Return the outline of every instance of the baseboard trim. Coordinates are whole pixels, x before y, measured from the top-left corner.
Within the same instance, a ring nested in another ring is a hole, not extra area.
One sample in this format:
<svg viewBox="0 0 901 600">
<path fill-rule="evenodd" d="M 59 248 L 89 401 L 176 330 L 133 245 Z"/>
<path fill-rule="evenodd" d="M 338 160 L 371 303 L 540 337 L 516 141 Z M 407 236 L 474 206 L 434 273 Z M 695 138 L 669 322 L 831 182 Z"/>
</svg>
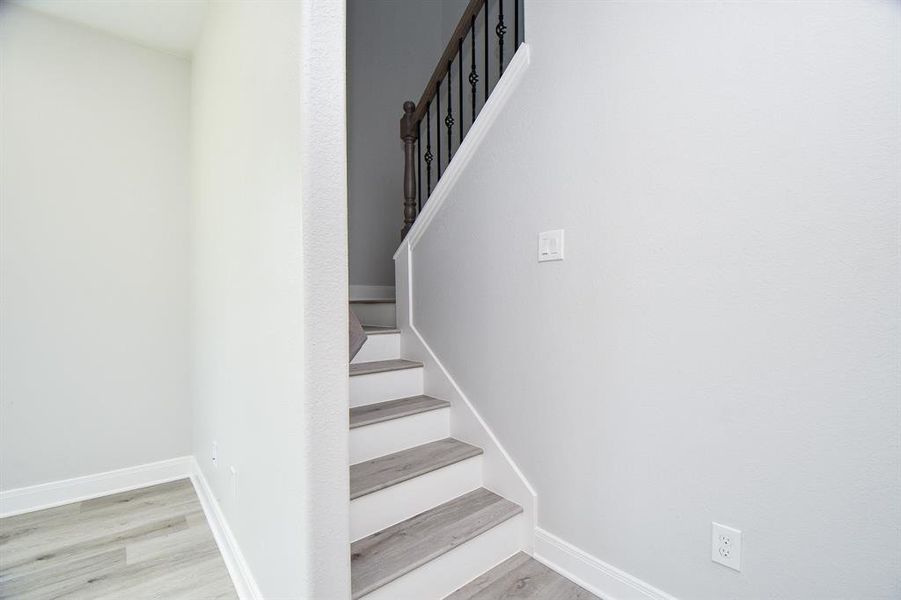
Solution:
<svg viewBox="0 0 901 600">
<path fill-rule="evenodd" d="M 349 285 L 349 300 L 374 300 L 395 299 L 395 286 L 356 285 Z"/>
<path fill-rule="evenodd" d="M 192 468 L 191 478 L 203 510 L 240 600 L 261 600 L 262 596 L 247 562 L 234 535 L 231 530 L 225 517 L 195 458 L 190 456 Z"/>
<path fill-rule="evenodd" d="M 540 528 L 535 529 L 535 549 L 534 558 L 605 600 L 677 600 L 673 596 L 589 554 L 567 542 Z"/>
<path fill-rule="evenodd" d="M 121 469 L 0 492 L 0 518 L 54 507 L 153 485 L 190 477 L 193 471 L 193 457 L 185 456 Z"/>
</svg>

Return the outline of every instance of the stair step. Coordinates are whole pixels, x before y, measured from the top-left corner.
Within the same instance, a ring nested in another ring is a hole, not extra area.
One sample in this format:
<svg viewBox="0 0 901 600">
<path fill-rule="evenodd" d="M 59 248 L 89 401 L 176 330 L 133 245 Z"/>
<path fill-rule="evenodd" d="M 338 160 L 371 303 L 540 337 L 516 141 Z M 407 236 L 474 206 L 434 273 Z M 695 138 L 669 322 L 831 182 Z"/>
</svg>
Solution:
<svg viewBox="0 0 901 600">
<path fill-rule="evenodd" d="M 383 299 L 356 299 L 348 300 L 352 304 L 395 304 L 397 299 L 391 298 L 385 298 Z"/>
<path fill-rule="evenodd" d="M 352 598 L 357 599 L 406 574 L 482 534 L 522 512 L 520 506 L 485 489 L 480 488 L 355 542 L 351 546 L 352 586 Z"/>
<path fill-rule="evenodd" d="M 350 496 L 351 500 L 389 487 L 436 470 L 482 454 L 482 449 L 452 438 L 432 442 L 350 466 Z"/>
<path fill-rule="evenodd" d="M 380 326 L 372 325 L 363 325 L 364 331 L 369 335 L 374 335 L 391 334 L 400 333 L 399 329 L 395 327 Z"/>
<path fill-rule="evenodd" d="M 350 409 L 350 425 L 351 429 L 435 410 L 451 406 L 449 402 L 423 395 L 362 406 Z"/>
<path fill-rule="evenodd" d="M 418 362 L 401 359 L 392 359 L 390 360 L 384 360 L 349 364 L 349 376 L 355 376 L 386 372 L 423 367 L 422 363 Z"/>
<path fill-rule="evenodd" d="M 445 598 L 445 600 L 491 600 L 507 598 L 528 599 L 526 598 L 565 600 L 600 600 L 599 598 L 528 555 L 520 552 Z"/>
</svg>

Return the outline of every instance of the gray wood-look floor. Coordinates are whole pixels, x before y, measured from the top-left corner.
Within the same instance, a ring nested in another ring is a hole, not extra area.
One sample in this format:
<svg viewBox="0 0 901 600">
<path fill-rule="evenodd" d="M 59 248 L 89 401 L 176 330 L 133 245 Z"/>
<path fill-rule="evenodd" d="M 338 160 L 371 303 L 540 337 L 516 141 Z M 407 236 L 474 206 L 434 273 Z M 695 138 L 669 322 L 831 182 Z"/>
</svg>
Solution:
<svg viewBox="0 0 901 600">
<path fill-rule="evenodd" d="M 118 494 L 0 519 L 0 598 L 34 599 L 69 598 L 132 600 L 150 598 L 197 600 L 238 598 L 190 481 L 184 479 Z"/>
<path fill-rule="evenodd" d="M 449 402 L 423 395 L 361 406 L 350 409 L 350 429 L 355 428 L 413 415 L 451 406 Z"/>
<path fill-rule="evenodd" d="M 602 600 L 595 595 L 582 588 L 524 553 L 518 553 L 449 596 L 444 600 L 511 600 L 534 599 L 572 600 Z"/>
<path fill-rule="evenodd" d="M 384 585 L 483 533 L 523 511 L 520 506 L 484 489 L 478 489 L 355 542 L 351 544 L 352 597 L 356 599 Z"/>
<path fill-rule="evenodd" d="M 350 466 L 350 497 L 354 499 L 380 490 L 461 461 L 482 454 L 482 449 L 452 438 L 446 438 Z"/>
<path fill-rule="evenodd" d="M 363 325 L 364 331 L 369 335 L 391 334 L 396 333 L 400 333 L 399 329 L 395 327 L 381 326 L 367 325 Z"/>
<path fill-rule="evenodd" d="M 394 371 L 422 367 L 422 363 L 418 362 L 401 359 L 384 360 L 349 364 L 349 375 L 354 376 Z"/>
</svg>

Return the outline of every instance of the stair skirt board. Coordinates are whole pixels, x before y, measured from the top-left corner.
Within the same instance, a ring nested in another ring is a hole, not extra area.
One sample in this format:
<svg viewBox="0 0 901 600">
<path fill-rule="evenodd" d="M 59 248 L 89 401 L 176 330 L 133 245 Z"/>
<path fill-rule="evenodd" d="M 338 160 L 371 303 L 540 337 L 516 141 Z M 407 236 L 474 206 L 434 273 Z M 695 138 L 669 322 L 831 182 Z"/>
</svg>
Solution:
<svg viewBox="0 0 901 600">
<path fill-rule="evenodd" d="M 350 389 L 350 408 L 423 394 L 423 371 L 422 367 L 415 368 L 352 376 L 349 383 Z"/>
<path fill-rule="evenodd" d="M 372 303 L 351 301 L 350 306 L 354 313 L 363 325 L 394 327 L 396 323 L 395 309 L 396 305 L 393 301 L 389 302 L 380 302 Z"/>
<path fill-rule="evenodd" d="M 400 358 L 400 334 L 395 333 L 393 334 L 369 335 L 358 353 L 351 362 L 353 364 L 364 362 L 394 359 Z"/>
<path fill-rule="evenodd" d="M 450 437 L 450 408 L 442 408 L 351 429 L 349 438 L 350 463 L 354 464 L 376 458 L 420 445 Z"/>
<path fill-rule="evenodd" d="M 405 599 L 428 600 L 440 600 L 522 550 L 523 546 L 522 532 L 524 516 L 520 513 L 463 544 L 364 596 L 353 596 L 367 600 L 396 600 Z"/>
<path fill-rule="evenodd" d="M 480 455 L 435 470 L 381 490 L 364 495 L 352 500 L 350 506 L 350 537 L 353 542 L 477 489 L 482 486 L 482 473 L 483 463 L 482 456 Z"/>
</svg>

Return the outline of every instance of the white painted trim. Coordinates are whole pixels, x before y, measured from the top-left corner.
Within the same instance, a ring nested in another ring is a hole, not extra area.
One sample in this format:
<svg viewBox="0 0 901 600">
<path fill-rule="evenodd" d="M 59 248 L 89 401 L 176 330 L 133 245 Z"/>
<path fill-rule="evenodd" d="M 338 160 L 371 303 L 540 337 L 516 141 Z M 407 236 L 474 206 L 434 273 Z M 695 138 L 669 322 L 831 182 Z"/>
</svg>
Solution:
<svg viewBox="0 0 901 600">
<path fill-rule="evenodd" d="M 405 244 L 406 252 L 406 297 L 401 299 L 406 305 L 406 314 L 407 320 L 406 327 L 402 331 L 402 337 L 408 329 L 413 333 L 420 346 L 428 355 L 433 364 L 437 366 L 444 378 L 452 387 L 458 398 L 462 400 L 466 408 L 493 446 L 501 456 L 507 468 L 518 482 L 525 493 L 514 499 L 522 504 L 525 512 L 523 520 L 526 524 L 524 548 L 531 553 L 533 546 L 533 533 L 537 526 L 537 517 L 538 503 L 536 491 L 499 439 L 475 407 L 416 327 L 414 318 L 413 285 L 413 247 L 409 244 Z M 491 482 L 486 478 L 485 485 L 491 489 Z M 510 496 L 495 488 L 501 495 Z M 522 502 L 525 496 L 531 503 Z"/>
<path fill-rule="evenodd" d="M 417 217 L 415 223 L 394 255 L 395 260 L 405 246 L 415 246 L 447 199 L 451 190 L 493 124 L 502 112 L 504 106 L 515 90 L 530 64 L 530 46 L 523 42 L 517 50 L 508 66 L 504 70 L 503 75 L 480 112 L 441 178 L 432 192 L 423 210 Z"/>
<path fill-rule="evenodd" d="M 349 285 L 349 300 L 370 300 L 395 299 L 395 286 L 354 285 Z"/>
<path fill-rule="evenodd" d="M 263 597 L 259 589 L 237 541 L 230 528 L 223 512 L 211 490 L 194 456 L 190 457 L 192 469 L 191 478 L 205 516 L 239 597 L 242 600 L 262 600 Z"/>
<path fill-rule="evenodd" d="M 126 468 L 0 492 L 0 518 L 53 507 L 190 477 L 192 473 L 193 457 L 185 456 Z"/>
<path fill-rule="evenodd" d="M 605 600 L 676 600 L 675 597 L 589 554 L 537 526 L 535 532 L 535 547 L 534 558 Z"/>
</svg>

